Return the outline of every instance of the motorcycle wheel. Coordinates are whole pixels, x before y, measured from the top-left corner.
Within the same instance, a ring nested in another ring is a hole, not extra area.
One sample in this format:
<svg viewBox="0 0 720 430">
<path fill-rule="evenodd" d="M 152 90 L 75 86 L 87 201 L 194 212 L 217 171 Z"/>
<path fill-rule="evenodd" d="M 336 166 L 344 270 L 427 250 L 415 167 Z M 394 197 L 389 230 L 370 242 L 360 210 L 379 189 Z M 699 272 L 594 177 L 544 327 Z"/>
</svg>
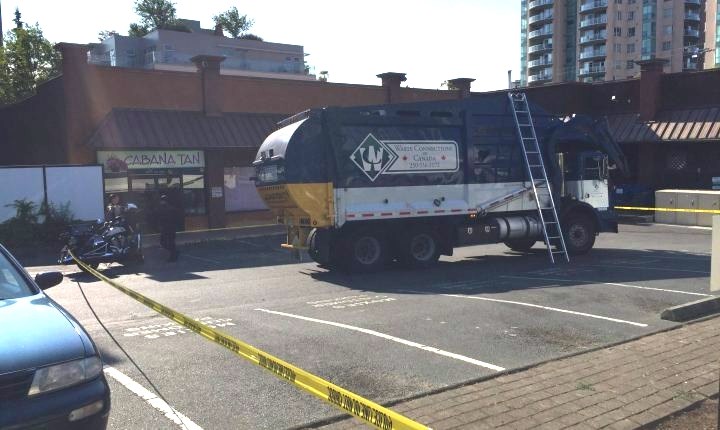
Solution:
<svg viewBox="0 0 720 430">
<path fill-rule="evenodd" d="M 99 263 L 84 263 L 88 266 L 95 270 L 97 270 Z M 91 273 L 85 269 L 82 265 L 78 264 L 77 265 L 77 266 L 82 272 L 87 273 Z"/>
</svg>

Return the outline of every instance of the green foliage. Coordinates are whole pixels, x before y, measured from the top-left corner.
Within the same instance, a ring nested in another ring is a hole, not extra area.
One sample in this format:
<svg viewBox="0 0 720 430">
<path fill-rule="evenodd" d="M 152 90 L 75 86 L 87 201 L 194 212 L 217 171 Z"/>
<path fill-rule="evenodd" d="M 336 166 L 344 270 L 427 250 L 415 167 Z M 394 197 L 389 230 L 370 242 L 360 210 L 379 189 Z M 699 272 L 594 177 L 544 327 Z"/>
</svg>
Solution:
<svg viewBox="0 0 720 430">
<path fill-rule="evenodd" d="M 5 206 L 15 208 L 16 213 L 14 217 L 0 224 L 0 242 L 9 247 L 15 248 L 32 246 L 38 243 L 56 243 L 59 235 L 66 230 L 73 221 L 73 214 L 70 208 L 70 202 L 57 206 L 51 203 L 47 205 L 43 204 L 38 208 L 36 204 L 25 199 L 21 199 Z"/>
<path fill-rule="evenodd" d="M 33 95 L 38 85 L 59 74 L 61 58 L 59 53 L 48 40 L 44 38 L 42 31 L 37 23 L 33 26 L 28 25 L 20 20 L 20 12 L 16 9 L 16 27 L 7 32 L 4 39 L 4 45 L 0 52 L 0 104 L 12 103 Z"/>
<path fill-rule="evenodd" d="M 258 41 L 262 41 L 264 40 L 260 37 L 256 35 L 250 33 L 246 33 L 239 36 L 238 39 L 253 40 Z"/>
<path fill-rule="evenodd" d="M 240 15 L 238 9 L 235 7 L 232 8 L 224 12 L 213 17 L 213 19 L 216 25 L 220 25 L 223 30 L 230 34 L 231 38 L 241 38 L 241 35 L 250 29 L 254 22 L 252 19 L 248 19 L 246 15 Z M 258 37 L 254 36 L 256 39 L 251 40 L 263 40 Z"/>
<path fill-rule="evenodd" d="M 101 42 L 108 38 L 109 37 L 119 35 L 118 31 L 112 30 L 104 30 L 99 32 L 98 33 L 98 40 Z"/>
<path fill-rule="evenodd" d="M 156 29 L 169 29 L 176 24 L 176 11 L 175 4 L 168 0 L 135 0 L 135 11 L 141 19 L 140 23 L 134 23 L 130 25 L 129 36 L 141 37 Z"/>
</svg>

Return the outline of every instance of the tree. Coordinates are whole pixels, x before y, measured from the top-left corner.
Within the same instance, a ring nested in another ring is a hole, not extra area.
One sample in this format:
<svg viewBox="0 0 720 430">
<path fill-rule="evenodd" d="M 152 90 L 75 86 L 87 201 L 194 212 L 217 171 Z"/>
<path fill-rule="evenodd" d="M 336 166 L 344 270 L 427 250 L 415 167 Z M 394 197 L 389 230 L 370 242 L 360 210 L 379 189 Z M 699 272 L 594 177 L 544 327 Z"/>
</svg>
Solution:
<svg viewBox="0 0 720 430">
<path fill-rule="evenodd" d="M 135 0 L 135 11 L 140 18 L 141 22 L 131 24 L 129 30 L 129 36 L 141 37 L 156 29 L 168 28 L 174 25 L 176 20 L 176 11 L 175 4 L 168 0 Z"/>
<path fill-rule="evenodd" d="M 109 37 L 119 35 L 118 31 L 112 30 L 103 30 L 98 33 L 98 39 L 101 43 L 102 42 Z"/>
<path fill-rule="evenodd" d="M 21 13 L 16 9 L 15 23 L 16 27 L 8 32 L 0 56 L 0 103 L 11 103 L 33 95 L 38 85 L 59 74 L 60 70 L 60 55 L 49 41 L 44 38 L 42 31 L 37 23 L 33 27 L 21 21 Z"/>
<path fill-rule="evenodd" d="M 232 8 L 220 14 L 213 17 L 215 24 L 221 26 L 223 30 L 230 34 L 231 38 L 240 38 L 242 34 L 250 29 L 254 22 L 252 19 L 248 19 L 246 15 L 240 15 L 238 9 L 235 7 Z"/>
</svg>

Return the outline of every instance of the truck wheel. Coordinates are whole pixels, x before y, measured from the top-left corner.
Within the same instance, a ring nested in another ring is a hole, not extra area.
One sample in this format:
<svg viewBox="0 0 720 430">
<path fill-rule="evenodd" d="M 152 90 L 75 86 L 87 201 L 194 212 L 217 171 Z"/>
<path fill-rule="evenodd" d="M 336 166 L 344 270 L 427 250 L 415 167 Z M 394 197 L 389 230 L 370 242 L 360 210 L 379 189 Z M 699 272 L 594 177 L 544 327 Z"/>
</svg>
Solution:
<svg viewBox="0 0 720 430">
<path fill-rule="evenodd" d="M 312 260 L 322 267 L 327 268 L 334 266 L 334 258 L 328 248 L 324 253 L 321 248 L 323 244 L 321 244 L 322 237 L 320 236 L 324 234 L 317 229 L 312 229 L 307 238 L 308 249 L 308 253 Z M 329 248 L 329 244 L 324 245 Z"/>
<path fill-rule="evenodd" d="M 580 255 L 589 252 L 592 248 L 594 244 L 596 236 L 596 229 L 593 221 L 586 216 L 577 215 L 569 217 L 563 226 L 563 234 L 568 254 L 573 255 Z"/>
<path fill-rule="evenodd" d="M 398 254 L 398 258 L 403 265 L 416 268 L 427 267 L 436 263 L 440 256 L 441 248 L 439 241 L 435 233 L 428 229 L 416 228 L 418 229 L 411 229 L 408 233 L 401 236 L 400 243 L 400 248 Z"/>
<path fill-rule="evenodd" d="M 528 252 L 538 240 L 534 239 L 524 238 L 526 239 L 515 239 L 509 240 L 504 242 L 506 246 L 508 246 L 512 250 L 519 252 Z"/>
<path fill-rule="evenodd" d="M 348 270 L 352 272 L 363 273 L 368 273 L 382 270 L 389 260 L 389 252 L 387 243 L 383 236 L 378 232 L 368 231 L 359 231 L 349 235 L 343 240 L 344 256 L 344 261 Z"/>
</svg>

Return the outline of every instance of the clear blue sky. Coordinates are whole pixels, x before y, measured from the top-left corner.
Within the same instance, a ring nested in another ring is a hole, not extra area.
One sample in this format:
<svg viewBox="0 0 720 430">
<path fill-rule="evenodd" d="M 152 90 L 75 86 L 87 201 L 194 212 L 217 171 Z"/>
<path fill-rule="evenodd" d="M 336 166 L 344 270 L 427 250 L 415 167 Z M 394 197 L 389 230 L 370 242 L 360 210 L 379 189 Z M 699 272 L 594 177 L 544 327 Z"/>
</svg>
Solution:
<svg viewBox="0 0 720 430">
<path fill-rule="evenodd" d="M 317 71 L 328 70 L 330 81 L 366 84 L 379 84 L 378 73 L 389 71 L 407 73 L 407 86 L 420 88 L 439 88 L 444 80 L 460 77 L 476 78 L 472 89 L 478 91 L 505 88 L 507 84 L 507 70 L 513 69 L 513 79 L 519 79 L 519 24 L 520 2 L 516 0 L 342 0 L 310 1 L 284 0 L 256 0 L 242 3 L 224 0 L 176 0 L 177 16 L 181 18 L 198 19 L 205 28 L 213 27 L 212 16 L 234 6 L 254 20 L 255 24 L 250 31 L 268 41 L 304 45 L 308 62 Z M 97 33 L 102 30 L 115 30 L 125 35 L 130 22 L 137 21 L 132 0 L 1 0 L 4 30 L 11 29 L 14 10 L 19 6 L 24 22 L 38 22 L 50 41 L 84 43 L 97 41 Z"/>
</svg>

